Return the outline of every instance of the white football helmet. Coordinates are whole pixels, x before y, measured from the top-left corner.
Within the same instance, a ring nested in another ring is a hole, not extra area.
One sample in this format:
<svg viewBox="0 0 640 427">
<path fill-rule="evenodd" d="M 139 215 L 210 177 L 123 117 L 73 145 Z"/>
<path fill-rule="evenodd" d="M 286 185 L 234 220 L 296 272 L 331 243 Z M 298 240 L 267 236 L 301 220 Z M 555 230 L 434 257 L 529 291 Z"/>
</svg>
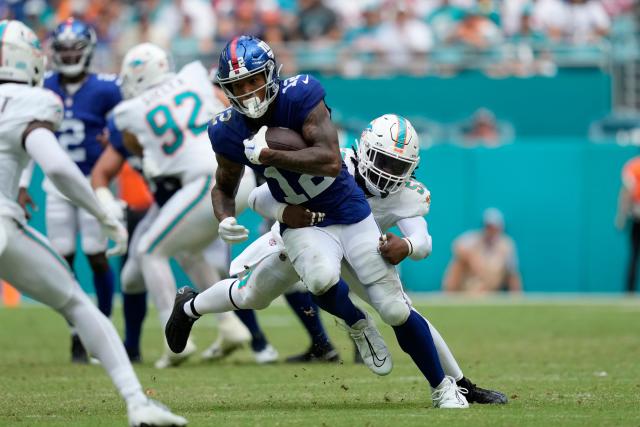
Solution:
<svg viewBox="0 0 640 427">
<path fill-rule="evenodd" d="M 14 20 L 2 20 L 0 23 L 0 80 L 24 83 L 34 86 L 41 86 L 45 69 L 45 56 L 42 50 L 40 42 L 34 32 L 20 21 Z"/>
<path fill-rule="evenodd" d="M 394 193 L 400 190 L 402 185 L 410 179 L 419 162 L 419 138 L 411 123 L 404 117 L 392 114 L 387 114 L 373 120 L 362 133 L 357 145 L 358 165 L 358 171 L 365 181 L 368 190 L 375 195 L 385 195 Z"/>
<path fill-rule="evenodd" d="M 123 60 L 120 76 L 121 80 L 121 88 L 124 98 L 127 99 L 137 96 L 149 88 L 162 82 L 173 75 L 173 70 L 171 62 L 167 53 L 161 48 L 156 45 L 149 43 L 143 43 L 132 48 L 128 51 Z"/>
</svg>

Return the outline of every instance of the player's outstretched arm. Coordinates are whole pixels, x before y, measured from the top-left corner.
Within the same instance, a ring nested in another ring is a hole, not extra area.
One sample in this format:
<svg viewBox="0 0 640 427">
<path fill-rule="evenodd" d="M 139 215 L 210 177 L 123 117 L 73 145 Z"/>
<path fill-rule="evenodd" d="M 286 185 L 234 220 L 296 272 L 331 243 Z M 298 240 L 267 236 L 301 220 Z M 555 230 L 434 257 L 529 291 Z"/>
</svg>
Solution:
<svg viewBox="0 0 640 427">
<path fill-rule="evenodd" d="M 248 200 L 248 204 L 250 208 L 266 219 L 272 219 L 285 224 L 292 228 L 299 228 L 313 226 L 323 221 L 326 214 L 319 212 L 313 212 L 303 207 L 279 202 L 272 196 L 267 184 L 263 184 L 251 191 Z"/>
<path fill-rule="evenodd" d="M 309 114 L 305 120 L 302 131 L 302 136 L 310 147 L 296 151 L 285 151 L 265 149 L 260 153 L 260 162 L 266 165 L 301 173 L 317 176 L 326 176 L 335 177 L 340 173 L 342 162 L 339 148 L 338 133 L 330 118 L 329 112 L 324 102 L 320 101 Z"/>
<path fill-rule="evenodd" d="M 86 210 L 98 219 L 111 239 L 116 243 L 116 247 L 111 250 L 111 254 L 118 254 L 125 251 L 128 236 L 126 230 L 104 210 L 81 171 L 62 149 L 55 136 L 51 123 L 35 121 L 29 125 L 23 134 L 23 146 L 34 161 L 41 167 L 43 171 L 61 193 L 68 198 L 75 204 Z"/>
</svg>

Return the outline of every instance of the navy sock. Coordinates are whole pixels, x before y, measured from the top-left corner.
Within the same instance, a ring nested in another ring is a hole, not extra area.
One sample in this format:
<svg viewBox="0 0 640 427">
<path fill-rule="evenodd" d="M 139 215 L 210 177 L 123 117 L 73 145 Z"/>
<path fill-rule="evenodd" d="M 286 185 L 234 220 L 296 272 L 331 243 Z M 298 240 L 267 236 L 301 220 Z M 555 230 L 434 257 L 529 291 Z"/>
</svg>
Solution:
<svg viewBox="0 0 640 427">
<path fill-rule="evenodd" d="M 242 309 L 234 311 L 237 316 L 248 329 L 250 331 L 252 338 L 251 346 L 254 352 L 260 351 L 264 349 L 268 344 L 265 336 L 258 324 L 256 316 L 254 310 L 246 309 Z"/>
<path fill-rule="evenodd" d="M 349 288 L 342 278 L 338 282 L 322 295 L 314 295 L 313 299 L 319 307 L 331 314 L 345 321 L 348 326 L 352 326 L 358 321 L 365 318 L 364 313 L 353 304 L 349 297 Z"/>
<path fill-rule="evenodd" d="M 108 317 L 111 315 L 114 290 L 114 276 L 110 267 L 106 271 L 93 273 L 93 278 L 95 290 L 96 291 L 97 303 L 99 309 L 104 315 Z"/>
<path fill-rule="evenodd" d="M 125 336 L 124 345 L 130 356 L 140 356 L 140 342 L 143 322 L 146 315 L 147 307 L 146 292 L 138 294 L 122 294 L 125 326 Z"/>
<path fill-rule="evenodd" d="M 414 362 L 429 382 L 431 387 L 435 388 L 441 383 L 444 378 L 444 373 L 441 365 L 438 356 L 429 327 L 423 317 L 416 312 L 412 310 L 410 315 L 406 322 L 402 325 L 393 327 L 398 342 L 403 351 L 410 355 Z"/>
<path fill-rule="evenodd" d="M 289 294 L 285 294 L 285 297 L 288 303 L 300 320 L 310 336 L 313 344 L 317 346 L 325 346 L 329 341 L 320 318 L 319 308 L 314 302 L 310 293 L 308 292 L 294 292 Z"/>
</svg>

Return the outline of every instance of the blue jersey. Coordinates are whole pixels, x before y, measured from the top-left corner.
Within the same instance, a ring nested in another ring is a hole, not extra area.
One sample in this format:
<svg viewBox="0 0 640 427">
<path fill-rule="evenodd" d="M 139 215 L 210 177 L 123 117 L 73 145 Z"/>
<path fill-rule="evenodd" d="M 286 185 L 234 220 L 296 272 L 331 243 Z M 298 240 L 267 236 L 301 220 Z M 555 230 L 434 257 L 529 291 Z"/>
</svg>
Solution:
<svg viewBox="0 0 640 427">
<path fill-rule="evenodd" d="M 245 156 L 243 140 L 250 137 L 257 130 L 247 118 L 233 109 L 227 109 L 216 116 L 209 125 L 208 132 L 214 151 L 228 160 L 248 166 L 265 177 L 270 190 L 275 199 L 283 203 L 301 205 L 313 211 L 326 213 L 325 219 L 319 226 L 326 226 L 334 224 L 353 224 L 366 218 L 371 212 L 364 193 L 349 173 L 343 161 L 342 169 L 337 177 L 319 177 L 302 174 L 269 166 L 252 164 Z M 265 125 L 272 127 L 285 127 L 302 134 L 302 127 L 308 115 L 325 97 L 325 91 L 317 80 L 307 75 L 297 75 L 281 82 L 278 95 L 270 107 L 272 111 Z"/>
<path fill-rule="evenodd" d="M 116 80 L 116 76 L 89 74 L 78 90 L 73 95 L 67 94 L 60 80 L 60 74 L 54 72 L 46 77 L 44 86 L 59 95 L 63 102 L 64 108 L 64 118 L 57 133 L 58 139 L 63 147 L 85 175 L 89 175 L 93 167 L 104 149 L 97 138 L 103 131 L 106 126 L 107 113 L 113 109 L 121 100 L 120 90 Z"/>
</svg>

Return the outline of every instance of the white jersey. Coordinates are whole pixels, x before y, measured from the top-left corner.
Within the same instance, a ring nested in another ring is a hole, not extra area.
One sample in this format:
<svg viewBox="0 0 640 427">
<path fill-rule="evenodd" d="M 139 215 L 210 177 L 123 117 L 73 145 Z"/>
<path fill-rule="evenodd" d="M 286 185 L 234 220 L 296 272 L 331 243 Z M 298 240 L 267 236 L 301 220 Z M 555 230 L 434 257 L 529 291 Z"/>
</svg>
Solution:
<svg viewBox="0 0 640 427">
<path fill-rule="evenodd" d="M 6 83 L 0 85 L 0 216 L 8 216 L 24 222 L 24 213 L 16 201 L 17 197 L 20 175 L 30 158 L 23 146 L 23 134 L 29 124 L 34 121 L 45 121 L 50 123 L 57 129 L 63 117 L 63 107 L 62 102 L 56 94 L 49 90 L 37 87 L 33 87 L 23 84 Z"/>
<path fill-rule="evenodd" d="M 137 97 L 120 103 L 114 110 L 115 125 L 118 129 L 135 135 L 143 150 L 143 169 L 148 178 L 167 176 L 177 176 L 185 184 L 200 176 L 213 173 L 217 166 L 207 134 L 207 123 L 219 112 L 225 108 L 215 95 L 214 88 L 209 79 L 207 69 L 197 60 L 186 65 L 178 73 L 162 83 L 149 89 Z"/>
<path fill-rule="evenodd" d="M 367 197 L 368 201 L 375 219 L 382 231 L 386 231 L 395 225 L 398 221 L 406 218 L 419 217 L 425 216 L 429 212 L 430 206 L 430 193 L 428 189 L 417 180 L 410 180 L 397 192 L 385 197 Z M 356 163 L 354 150 L 350 149 L 342 148 L 341 153 L 351 175 L 355 176 Z"/>
</svg>

